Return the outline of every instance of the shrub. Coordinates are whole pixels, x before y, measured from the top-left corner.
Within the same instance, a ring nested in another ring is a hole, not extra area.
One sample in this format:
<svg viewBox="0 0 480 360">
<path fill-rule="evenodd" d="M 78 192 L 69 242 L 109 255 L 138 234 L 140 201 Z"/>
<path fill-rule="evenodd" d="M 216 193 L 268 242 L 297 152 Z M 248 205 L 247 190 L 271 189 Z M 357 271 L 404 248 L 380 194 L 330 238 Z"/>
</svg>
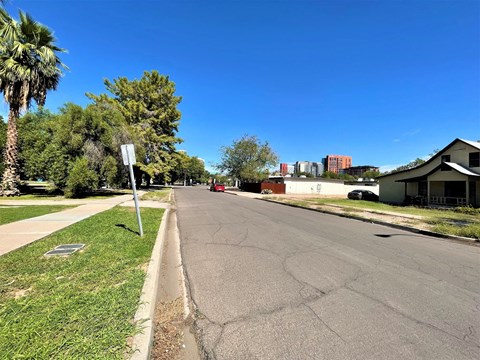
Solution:
<svg viewBox="0 0 480 360">
<path fill-rule="evenodd" d="M 464 214 L 473 215 L 480 215 L 480 208 L 475 208 L 470 205 L 466 206 L 463 206 L 457 207 L 453 210 L 456 212 Z"/>
<path fill-rule="evenodd" d="M 118 175 L 118 171 L 117 162 L 115 158 L 111 156 L 107 156 L 104 161 L 102 165 L 101 172 L 103 177 L 106 182 L 107 187 L 116 187 L 120 186 L 120 180 L 121 180 Z"/>
<path fill-rule="evenodd" d="M 86 158 L 82 157 L 83 158 L 77 158 L 73 164 L 69 173 L 68 177 L 64 191 L 66 197 L 73 198 L 83 197 L 89 192 L 96 190 L 98 183 L 98 178 L 95 172 L 88 167 L 88 162 Z"/>
</svg>

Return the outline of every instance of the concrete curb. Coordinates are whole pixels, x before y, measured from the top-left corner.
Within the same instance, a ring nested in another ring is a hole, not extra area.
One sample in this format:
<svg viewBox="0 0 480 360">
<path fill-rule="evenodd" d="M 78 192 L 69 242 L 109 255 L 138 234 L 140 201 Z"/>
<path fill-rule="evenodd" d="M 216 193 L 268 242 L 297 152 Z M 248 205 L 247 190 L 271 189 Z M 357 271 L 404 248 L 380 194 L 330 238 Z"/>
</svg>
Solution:
<svg viewBox="0 0 480 360">
<path fill-rule="evenodd" d="M 168 219 L 170 210 L 166 209 L 162 217 L 160 226 L 152 253 L 140 299 L 140 304 L 134 318 L 134 322 L 141 326 L 141 332 L 134 336 L 132 346 L 134 352 L 129 360 L 148 360 L 150 357 L 151 349 L 153 344 L 154 326 L 153 320 L 154 318 L 157 293 L 161 262 L 163 253 L 163 246 L 166 235 Z"/>
<path fill-rule="evenodd" d="M 285 203 L 272 200 L 268 199 L 256 198 L 259 200 L 283 205 L 298 208 L 341 217 L 353 219 L 361 221 L 389 227 L 407 231 L 423 235 L 446 239 L 453 240 L 461 242 L 465 242 L 469 244 L 478 244 L 480 241 L 476 239 L 458 236 L 438 233 L 431 231 L 415 228 L 403 225 L 394 224 L 382 221 L 381 220 L 369 219 L 353 215 L 336 213 L 328 210 L 315 209 L 304 207 L 298 205 Z"/>
</svg>

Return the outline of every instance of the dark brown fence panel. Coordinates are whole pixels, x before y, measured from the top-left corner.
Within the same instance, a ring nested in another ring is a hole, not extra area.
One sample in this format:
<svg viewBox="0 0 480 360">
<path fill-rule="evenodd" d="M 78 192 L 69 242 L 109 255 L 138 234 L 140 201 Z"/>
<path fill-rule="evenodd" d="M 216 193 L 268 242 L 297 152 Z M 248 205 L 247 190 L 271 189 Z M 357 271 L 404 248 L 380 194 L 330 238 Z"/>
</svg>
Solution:
<svg viewBox="0 0 480 360">
<path fill-rule="evenodd" d="M 285 194 L 286 187 L 285 184 L 277 183 L 273 183 L 263 182 L 265 183 L 261 183 L 261 190 L 268 189 L 272 190 L 273 194 Z"/>
<path fill-rule="evenodd" d="M 259 183 L 242 183 L 242 190 L 248 192 L 256 193 L 260 193 L 261 191 L 261 184 Z"/>
<path fill-rule="evenodd" d="M 243 183 L 242 186 L 242 190 L 248 192 L 257 193 L 261 193 L 261 191 L 265 189 L 269 189 L 275 194 L 285 194 L 285 190 L 286 188 L 285 184 L 279 183 L 264 182 L 262 183 Z"/>
</svg>

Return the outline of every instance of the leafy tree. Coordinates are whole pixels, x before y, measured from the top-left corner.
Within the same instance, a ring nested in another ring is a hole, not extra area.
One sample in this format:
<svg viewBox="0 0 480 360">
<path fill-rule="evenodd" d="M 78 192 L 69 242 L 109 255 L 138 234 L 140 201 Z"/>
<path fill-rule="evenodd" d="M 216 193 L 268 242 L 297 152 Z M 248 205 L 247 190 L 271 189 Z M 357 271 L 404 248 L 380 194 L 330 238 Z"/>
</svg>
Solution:
<svg viewBox="0 0 480 360">
<path fill-rule="evenodd" d="M 91 190 L 102 184 L 106 184 L 112 187 L 119 187 L 127 174 L 121 158 L 120 149 L 120 144 L 132 142 L 128 127 L 122 115 L 117 111 L 93 104 L 84 109 L 77 105 L 69 103 L 60 108 L 60 113 L 55 115 L 45 111 L 38 111 L 34 113 L 28 113 L 19 120 L 19 127 L 21 131 L 19 139 L 19 155 L 22 167 L 22 173 L 25 178 L 40 177 L 53 182 L 55 187 L 62 190 L 66 189 L 73 164 L 80 158 L 85 158 L 89 169 L 96 174 L 98 182 Z M 80 186 L 79 191 L 86 188 Z"/>
<path fill-rule="evenodd" d="M 400 166 L 394 169 L 395 170 L 388 171 L 382 174 L 388 174 L 402 171 L 409 170 L 421 165 L 434 156 L 441 150 L 439 149 L 435 149 L 428 155 L 427 160 L 421 158 L 417 158 L 414 160 L 405 165 Z"/>
<path fill-rule="evenodd" d="M 56 89 L 62 74 L 62 68 L 66 68 L 56 53 L 65 51 L 56 46 L 52 32 L 45 26 L 37 22 L 27 14 L 21 11 L 19 13 L 20 21 L 16 21 L 0 6 L 0 90 L 4 95 L 5 100 L 9 105 L 7 137 L 3 177 L 0 191 L 4 196 L 19 195 L 18 151 L 17 142 L 18 137 L 17 122 L 21 111 L 29 108 L 33 99 L 40 106 L 44 105 L 47 91 Z"/>
<path fill-rule="evenodd" d="M 188 180 L 186 181 L 205 182 L 206 180 L 204 164 L 199 158 L 195 156 L 191 157 L 185 152 L 181 151 L 176 154 L 176 163 L 172 170 L 170 174 L 171 180 L 174 182 Z"/>
<path fill-rule="evenodd" d="M 54 134 L 55 123 L 57 116 L 49 111 L 43 109 L 39 109 L 35 112 L 29 112 L 19 119 L 17 124 L 19 133 L 18 140 L 19 162 L 19 172 L 22 179 L 32 179 L 41 178 L 45 179 L 49 164 L 45 161 L 44 154 L 45 148 L 51 144 Z"/>
<path fill-rule="evenodd" d="M 175 163 L 170 172 L 169 176 L 172 182 L 177 182 L 181 180 L 182 182 L 187 179 L 187 174 L 189 171 L 188 167 L 189 157 L 185 152 L 181 151 L 175 153 L 173 158 L 174 158 Z"/>
<path fill-rule="evenodd" d="M 199 159 L 198 157 L 194 156 L 192 157 L 191 157 L 189 162 L 190 170 L 190 177 L 192 180 L 197 182 L 202 180 L 204 178 L 205 172 L 204 162 Z"/>
<path fill-rule="evenodd" d="M 121 184 L 121 180 L 119 177 L 120 172 L 119 169 L 119 164 L 117 160 L 114 156 L 108 155 L 105 159 L 102 164 L 101 169 L 101 175 L 105 180 L 107 187 L 116 187 Z"/>
<path fill-rule="evenodd" d="M 355 179 L 355 177 L 351 175 L 347 174 L 338 174 L 334 172 L 330 171 L 325 171 L 322 175 L 321 177 L 323 178 L 332 179 L 338 179 L 342 180 L 351 181 Z"/>
<path fill-rule="evenodd" d="M 88 160 L 84 157 L 79 157 L 71 164 L 71 168 L 69 171 L 69 175 L 66 183 L 65 194 L 66 197 L 81 197 L 90 191 L 95 190 L 98 184 L 98 178 L 96 173 L 89 167 Z"/>
<path fill-rule="evenodd" d="M 208 183 L 209 180 L 212 176 L 209 171 L 205 170 L 204 171 L 202 175 L 198 180 L 198 182 L 203 183 Z"/>
<path fill-rule="evenodd" d="M 211 175 L 209 180 L 212 182 L 218 183 L 230 186 L 233 185 L 233 181 L 229 177 L 222 174 L 220 174 L 216 173 L 218 174 L 213 174 Z"/>
<path fill-rule="evenodd" d="M 259 139 L 255 136 L 244 135 L 240 140 L 235 140 L 231 146 L 225 146 L 221 148 L 222 156 L 221 161 L 216 167 L 219 171 L 239 180 L 243 182 L 257 182 L 268 178 L 269 170 L 277 165 L 279 161 L 278 157 L 267 142 L 261 143 Z"/>
<path fill-rule="evenodd" d="M 365 178 L 375 179 L 376 177 L 380 176 L 380 172 L 378 171 L 367 171 L 362 174 L 362 177 Z"/>
<path fill-rule="evenodd" d="M 304 176 L 308 178 L 312 178 L 314 177 L 313 174 L 306 172 L 300 172 L 296 175 L 299 176 L 297 177 Z"/>
<path fill-rule="evenodd" d="M 124 77 L 117 78 L 112 82 L 105 80 L 106 89 L 112 94 L 113 98 L 105 94 L 99 96 L 88 94 L 97 104 L 109 104 L 119 110 L 134 132 L 139 141 L 136 145 L 144 149 L 143 157 L 137 154 L 137 166 L 151 177 L 169 181 L 170 172 L 177 163 L 175 152 L 175 144 L 180 143 L 181 139 L 176 136 L 181 115 L 177 107 L 181 101 L 181 97 L 175 96 L 175 85 L 168 76 L 160 75 L 156 70 L 149 72 L 145 72 L 140 80 L 129 80 Z"/>
<path fill-rule="evenodd" d="M 339 174 L 336 173 L 331 171 L 325 171 L 322 175 L 323 178 L 332 179 L 340 179 Z"/>
<path fill-rule="evenodd" d="M 386 173 L 393 173 L 397 172 L 411 169 L 416 167 L 426 162 L 424 161 L 426 160 L 419 158 L 418 158 L 414 160 L 405 165 L 400 166 L 393 170 Z"/>
<path fill-rule="evenodd" d="M 339 173 L 338 178 L 342 180 L 351 181 L 355 180 L 355 177 L 351 175 L 347 174 L 340 174 Z"/>
</svg>

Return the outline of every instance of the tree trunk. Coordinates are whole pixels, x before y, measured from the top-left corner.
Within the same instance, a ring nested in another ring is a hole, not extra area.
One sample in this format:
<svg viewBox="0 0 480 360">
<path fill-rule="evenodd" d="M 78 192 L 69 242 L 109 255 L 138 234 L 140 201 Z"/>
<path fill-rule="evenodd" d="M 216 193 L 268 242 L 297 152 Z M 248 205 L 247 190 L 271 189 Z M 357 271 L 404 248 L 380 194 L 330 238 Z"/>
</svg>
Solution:
<svg viewBox="0 0 480 360">
<path fill-rule="evenodd" d="M 7 196 L 17 196 L 21 194 L 18 188 L 20 180 L 18 173 L 18 153 L 17 140 L 18 136 L 17 127 L 17 120 L 19 116 L 19 109 L 14 107 L 10 107 L 8 118 L 7 138 L 5 156 L 5 168 L 0 190 L 0 195 Z"/>
</svg>

